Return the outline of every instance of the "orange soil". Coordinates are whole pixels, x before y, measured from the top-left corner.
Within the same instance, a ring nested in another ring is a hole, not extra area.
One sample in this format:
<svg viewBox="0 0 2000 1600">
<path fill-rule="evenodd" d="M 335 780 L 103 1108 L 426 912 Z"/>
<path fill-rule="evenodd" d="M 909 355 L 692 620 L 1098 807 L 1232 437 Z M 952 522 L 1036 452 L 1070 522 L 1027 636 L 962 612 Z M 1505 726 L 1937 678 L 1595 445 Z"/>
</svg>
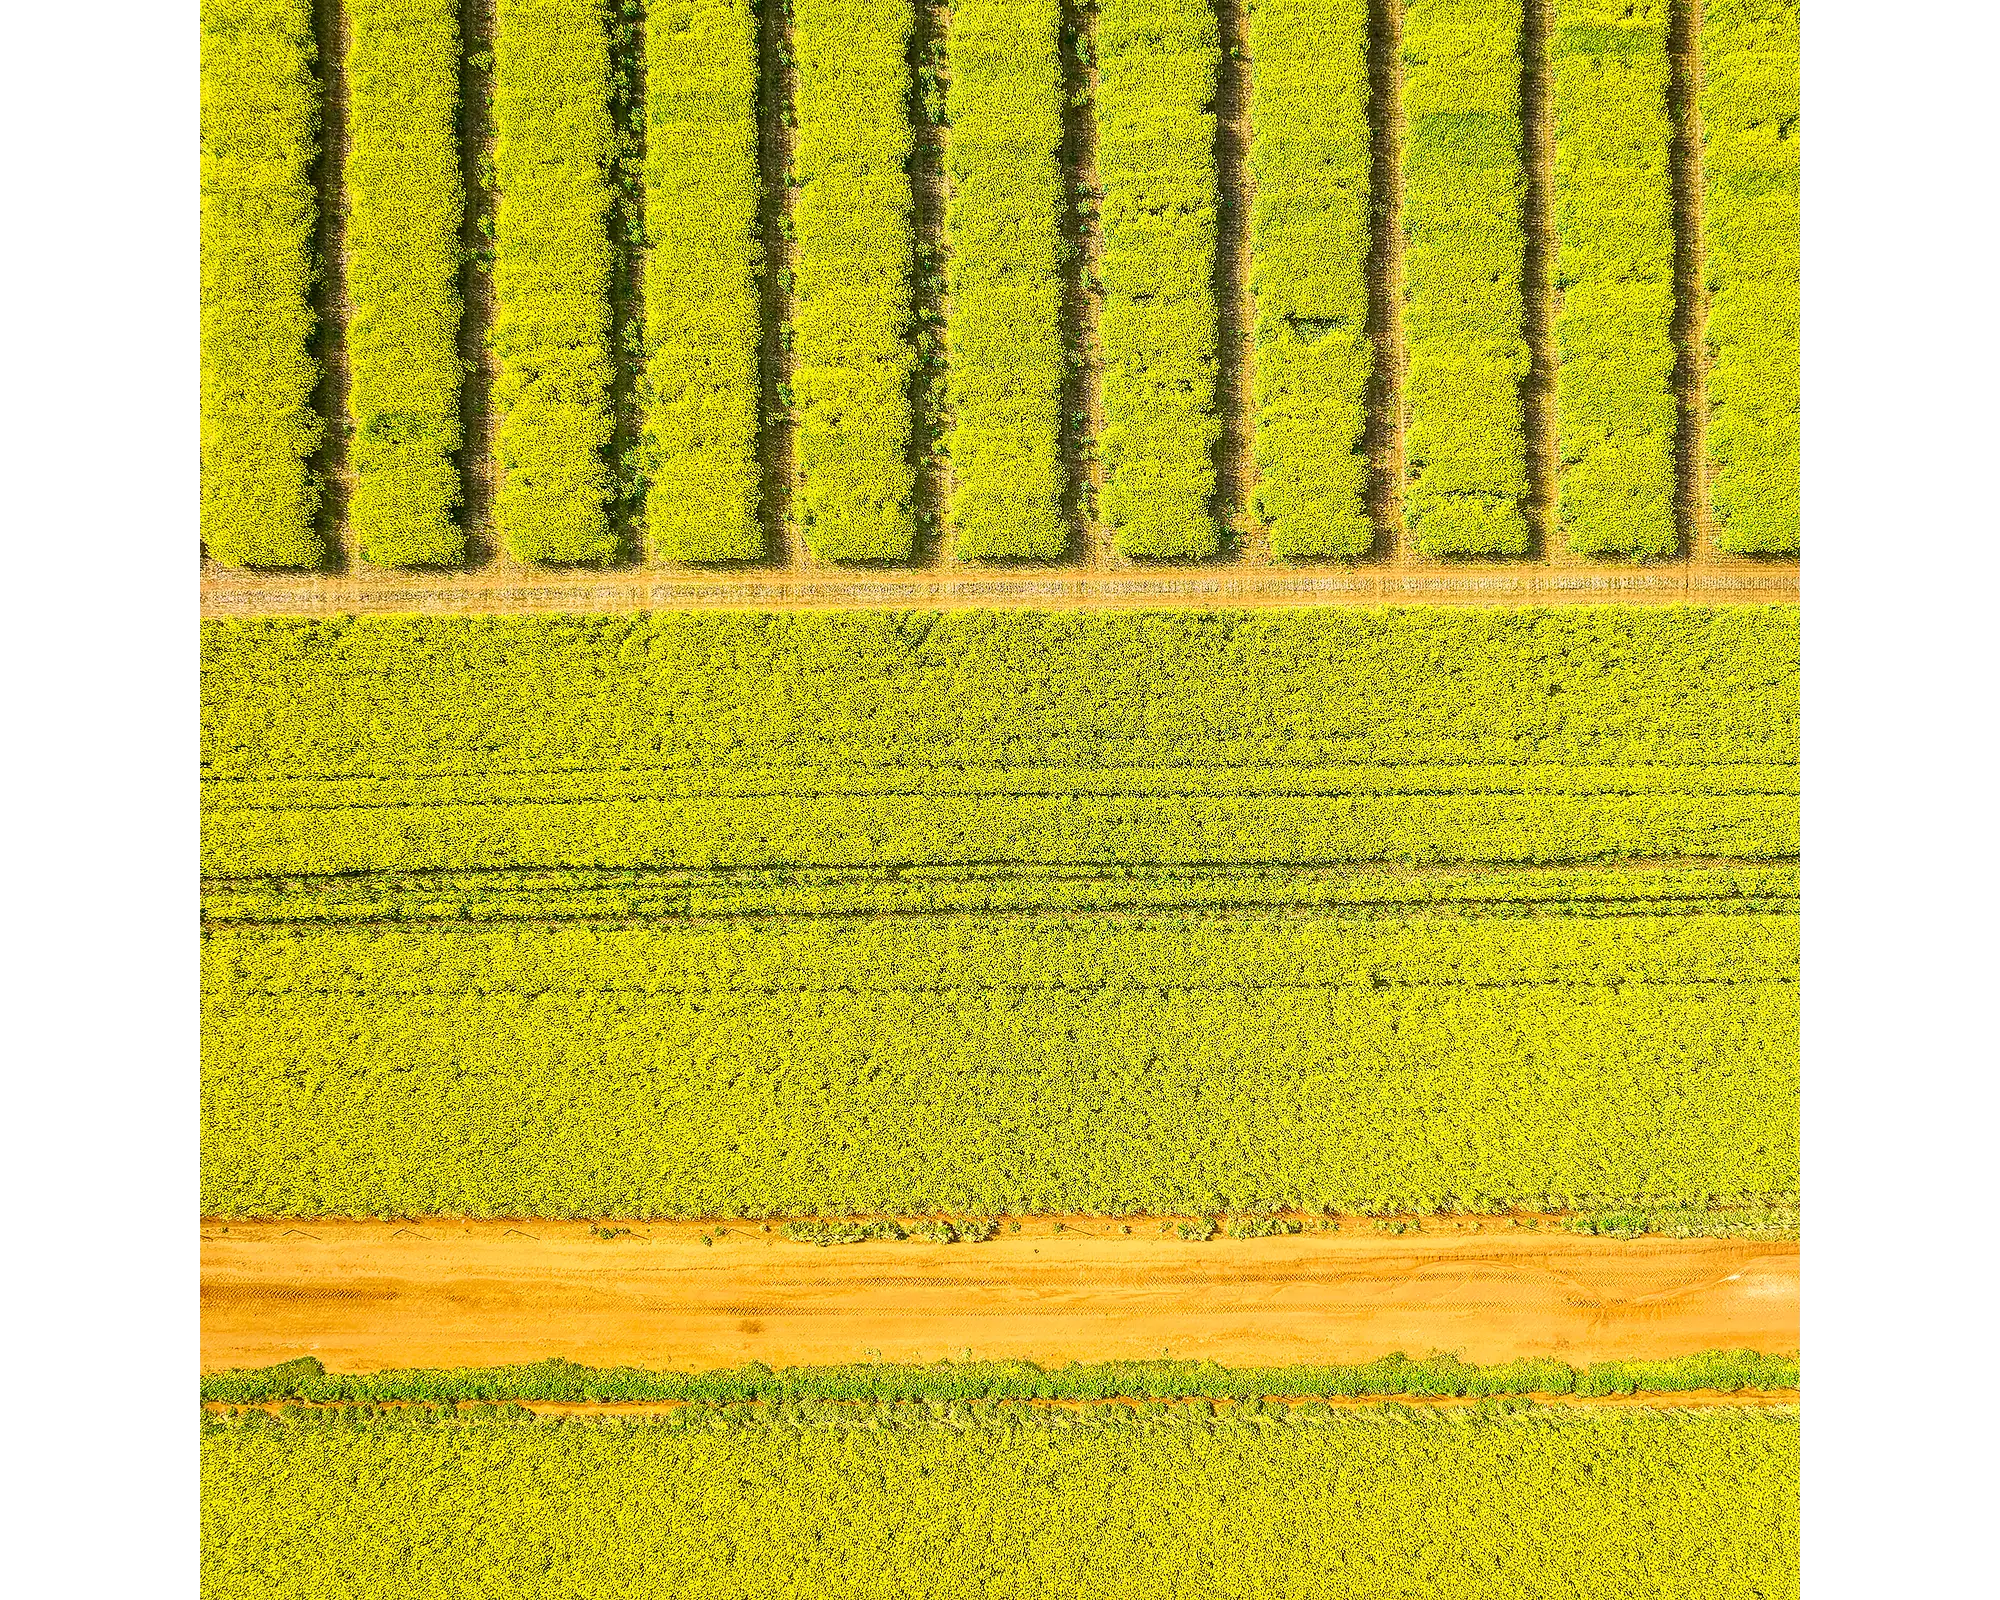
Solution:
<svg viewBox="0 0 2000 1600">
<path fill-rule="evenodd" d="M 1799 1256 L 1796 1242 L 1654 1238 L 1619 1241 L 1464 1218 L 1396 1236 L 1351 1222 L 1338 1231 L 1244 1241 L 1187 1242 L 1134 1218 L 1130 1236 L 1097 1219 L 1035 1220 L 982 1245 L 912 1241 L 812 1248 L 750 1223 L 630 1223 L 631 1233 L 605 1242 L 582 1221 L 205 1221 L 201 1238 L 202 1370 L 263 1366 L 310 1353 L 334 1370 L 498 1365 L 561 1356 L 589 1365 L 685 1370 L 738 1366 L 1020 1358 L 1046 1364 L 1162 1356 L 1243 1365 L 1362 1362 L 1397 1350 L 1416 1356 L 1449 1350 L 1479 1364 L 1546 1355 L 1579 1364 L 1615 1358 L 1667 1358 L 1719 1347 L 1789 1352 L 1799 1345 Z"/>
</svg>

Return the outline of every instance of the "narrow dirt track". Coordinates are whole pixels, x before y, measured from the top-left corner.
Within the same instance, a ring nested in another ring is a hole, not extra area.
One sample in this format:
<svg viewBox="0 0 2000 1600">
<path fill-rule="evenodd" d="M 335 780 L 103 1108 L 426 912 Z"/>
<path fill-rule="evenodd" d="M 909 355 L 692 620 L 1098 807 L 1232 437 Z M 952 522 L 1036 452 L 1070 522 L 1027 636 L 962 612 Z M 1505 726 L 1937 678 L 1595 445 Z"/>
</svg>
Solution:
<svg viewBox="0 0 2000 1600">
<path fill-rule="evenodd" d="M 1197 606 L 1242 607 L 1406 604 L 1492 606 L 1587 604 L 1796 604 L 1800 594 L 1799 565 L 1746 560 L 1635 567 L 1562 567 L 1541 563 L 1470 566 L 1359 563 L 1353 567 L 1263 568 L 1221 563 L 1197 567 L 989 572 L 957 563 L 929 569 L 783 574 L 764 569 L 708 573 L 666 568 L 539 572 L 493 568 L 457 573 L 398 573 L 371 568 L 361 577 L 244 574 L 205 568 L 201 582 L 202 617 L 379 613 L 468 614 L 566 612 L 590 614 L 672 609 L 970 608 L 987 607 L 1106 609 Z"/>
<path fill-rule="evenodd" d="M 1129 1236 L 1097 1218 L 1033 1222 L 986 1243 L 939 1245 L 914 1240 L 815 1248 L 747 1223 L 639 1223 L 607 1242 L 581 1221 L 207 1221 L 201 1228 L 202 1370 L 261 1366 L 313 1354 L 335 1371 L 500 1365 L 561 1356 L 589 1365 L 681 1370 L 952 1358 L 1081 1361 L 1171 1356 L 1241 1365 L 1362 1362 L 1399 1350 L 1415 1357 L 1447 1350 L 1477 1364 L 1548 1355 L 1578 1364 L 1617 1358 L 1668 1358 L 1720 1347 L 1788 1353 L 1799 1345 L 1799 1260 L 1797 1243 L 1714 1239 L 1622 1241 L 1459 1219 L 1397 1236 L 1350 1222 L 1339 1231 L 1244 1241 L 1188 1242 L 1135 1219 Z"/>
</svg>

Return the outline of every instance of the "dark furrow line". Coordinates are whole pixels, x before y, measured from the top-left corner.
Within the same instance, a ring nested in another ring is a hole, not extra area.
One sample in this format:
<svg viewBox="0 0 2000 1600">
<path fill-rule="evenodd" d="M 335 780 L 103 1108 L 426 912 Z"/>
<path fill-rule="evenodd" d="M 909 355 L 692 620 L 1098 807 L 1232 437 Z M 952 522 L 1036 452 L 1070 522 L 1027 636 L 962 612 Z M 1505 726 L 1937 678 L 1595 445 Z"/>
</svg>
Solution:
<svg viewBox="0 0 2000 1600">
<path fill-rule="evenodd" d="M 612 365 L 609 401 L 613 429 L 608 451 L 613 496 L 608 511 L 623 564 L 645 564 L 644 479 L 640 464 L 642 410 L 646 402 L 644 328 L 646 101 L 646 21 L 644 4 L 605 8 L 611 59 L 610 109 L 614 128 L 611 179 L 612 203 L 607 221 L 612 247 L 610 346 Z"/>
<path fill-rule="evenodd" d="M 950 0 L 916 0 L 911 37 L 909 99 L 912 146 L 910 173 L 912 208 L 912 337 L 918 356 L 910 378 L 911 425 L 910 441 L 916 538 L 907 566 L 925 567 L 949 565 L 947 515 L 951 482 L 948 436 L 951 421 L 945 332 L 949 315 L 948 251 L 945 223 L 950 187 L 944 159 L 949 132 L 945 120 L 945 102 L 950 79 L 949 46 Z"/>
<path fill-rule="evenodd" d="M 287 1000 L 310 999 L 535 999 L 566 996 L 593 1000 L 609 996 L 695 999 L 795 996 L 843 996 L 851 998 L 898 996 L 942 997 L 985 994 L 1134 995 L 1158 996 L 1259 994 L 1328 995 L 1352 992 L 1591 992 L 1642 989 L 1658 993 L 1734 989 L 1798 988 L 1801 981 L 1797 975 L 1773 974 L 1723 978 L 1672 976 L 1656 978 L 1625 972 L 1593 979 L 1425 980 L 1330 982 L 1151 983 L 1141 982 L 1058 983 L 971 981 L 965 983 L 870 985 L 848 984 L 649 986 L 632 984 L 554 985 L 491 985 L 448 987 L 394 987 L 390 985 L 257 987 L 220 984 L 203 986 L 203 994 Z"/>
<path fill-rule="evenodd" d="M 494 170 L 493 51 L 496 27 L 495 0 L 461 0 L 459 98 L 457 125 L 465 205 L 461 228 L 460 319 L 457 348 L 463 372 L 461 395 L 461 441 L 458 458 L 462 498 L 460 515 L 466 541 L 465 564 L 469 569 L 491 563 L 497 552 L 493 523 L 494 382 L 497 370 L 488 341 L 494 318 L 493 269 L 495 201 Z"/>
<path fill-rule="evenodd" d="M 1521 388 L 1527 456 L 1528 497 L 1524 507 L 1530 531 L 1530 560 L 1547 561 L 1559 554 L 1556 539 L 1556 354 L 1554 336 L 1557 289 L 1554 283 L 1552 91 L 1549 46 L 1550 0 L 1523 0 L 1522 55 L 1522 124 L 1525 183 L 1523 205 L 1525 256 L 1522 289 L 1525 304 L 1524 335 L 1529 350 L 1530 371 Z"/>
<path fill-rule="evenodd" d="M 1394 561 L 1402 545 L 1402 488 L 1405 474 L 1401 303 L 1403 291 L 1402 190 L 1401 25 L 1404 0 L 1370 0 L 1368 62 L 1369 96 L 1371 220 L 1367 266 L 1369 335 L 1375 353 L 1365 404 L 1364 448 L 1371 465 L 1368 501 L 1374 529 L 1373 559 Z"/>
<path fill-rule="evenodd" d="M 764 542 L 763 568 L 797 567 L 803 557 L 803 543 L 794 539 L 790 520 L 796 470 L 795 419 L 792 408 L 791 314 L 793 302 L 792 161 L 796 73 L 792 62 L 790 0 L 757 0 L 759 81 L 759 225 L 763 254 L 760 282 L 760 399 L 758 449 L 761 481 L 760 510 Z"/>
<path fill-rule="evenodd" d="M 312 461 L 321 490 L 316 519 L 324 548 L 319 571 L 345 573 L 358 567 L 358 556 L 349 547 L 348 520 L 351 474 L 348 404 L 350 380 L 346 331 L 350 310 L 345 285 L 347 200 L 345 179 L 348 113 L 346 66 L 348 35 L 345 0 L 314 0 L 314 26 L 321 97 L 318 157 L 315 166 L 316 208 L 313 352 L 320 368 L 313 404 L 326 426 L 323 440 Z"/>
<path fill-rule="evenodd" d="M 1707 518 L 1706 455 L 1706 296 L 1703 255 L 1703 176 L 1699 101 L 1701 0 L 1673 0 L 1669 25 L 1669 165 L 1674 223 L 1674 308 L 1671 333 L 1675 351 L 1674 390 L 1678 400 L 1676 447 L 1676 520 L 1681 556 L 1697 560 L 1713 542 L 1703 536 Z"/>
<path fill-rule="evenodd" d="M 1251 65 L 1245 0 L 1217 0 L 1220 53 L 1215 104 L 1215 152 L 1218 207 L 1214 288 L 1218 318 L 1216 407 L 1222 430 L 1215 449 L 1216 493 L 1214 513 L 1223 531 L 1222 558 L 1271 561 L 1268 536 L 1252 510 L 1255 471 L 1252 433 L 1255 414 L 1250 277 L 1251 174 L 1249 169 Z"/>
<path fill-rule="evenodd" d="M 1096 167 L 1095 86 L 1095 9 L 1089 0 L 1063 0 L 1060 41 L 1062 71 L 1064 204 L 1062 227 L 1063 279 L 1060 311 L 1064 357 L 1061 438 L 1065 477 L 1062 512 L 1070 536 L 1065 562 L 1091 567 L 1099 565 L 1096 468 L 1099 415 L 1098 293 L 1095 284 L 1099 240 L 1093 221 L 1101 196 Z"/>
</svg>

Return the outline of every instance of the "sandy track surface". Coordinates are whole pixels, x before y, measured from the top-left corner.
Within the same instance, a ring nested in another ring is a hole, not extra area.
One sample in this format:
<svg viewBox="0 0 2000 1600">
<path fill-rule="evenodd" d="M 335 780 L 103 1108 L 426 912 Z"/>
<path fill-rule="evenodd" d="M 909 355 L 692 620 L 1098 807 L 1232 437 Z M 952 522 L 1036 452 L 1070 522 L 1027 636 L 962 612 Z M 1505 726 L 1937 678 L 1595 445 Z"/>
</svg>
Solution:
<svg viewBox="0 0 2000 1600">
<path fill-rule="evenodd" d="M 1616 1358 L 1667 1358 L 1719 1347 L 1788 1352 L 1799 1347 L 1799 1255 L 1795 1242 L 1604 1238 L 1459 1220 L 1396 1236 L 1349 1222 L 1340 1231 L 1245 1241 L 1188 1242 L 1135 1219 L 1130 1236 L 1103 1219 L 1075 1219 L 1059 1234 L 1047 1219 L 979 1245 L 907 1241 L 815 1248 L 747 1224 L 638 1223 L 609 1241 L 575 1221 L 205 1221 L 201 1231 L 202 1368 L 207 1372 L 316 1355 L 332 1370 L 499 1365 L 562 1356 L 586 1364 L 692 1370 L 736 1366 L 1018 1358 L 1048 1363 L 1171 1356 L 1237 1365 L 1364 1362 L 1398 1350 L 1415 1356 L 1450 1350 L 1478 1364 L 1545 1355 L 1578 1364 Z"/>
<path fill-rule="evenodd" d="M 206 569 L 201 580 L 202 616 L 572 612 L 589 614 L 672 609 L 966 608 L 983 607 L 1104 609 L 1197 606 L 1684 604 L 1797 603 L 1800 587 L 1797 563 L 1681 561 L 1646 567 L 1566 566 L 1547 563 L 1441 566 L 1363 563 L 1350 568 L 1257 568 L 1239 564 L 1153 569 L 990 571 L 954 564 L 915 570 L 784 572 L 763 568 L 711 574 L 664 568 L 537 572 L 517 567 L 450 573 L 398 573 L 376 570 L 337 576 L 261 575 Z"/>
</svg>

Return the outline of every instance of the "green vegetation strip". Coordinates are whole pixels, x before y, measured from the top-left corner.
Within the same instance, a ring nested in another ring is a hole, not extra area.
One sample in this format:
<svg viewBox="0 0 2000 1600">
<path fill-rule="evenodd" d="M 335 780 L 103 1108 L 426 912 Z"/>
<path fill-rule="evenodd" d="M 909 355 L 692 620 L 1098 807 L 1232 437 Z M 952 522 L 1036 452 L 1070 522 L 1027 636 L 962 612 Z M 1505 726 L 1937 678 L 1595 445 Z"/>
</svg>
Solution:
<svg viewBox="0 0 2000 1600">
<path fill-rule="evenodd" d="M 758 90 L 758 18 L 752 0 L 692 0 L 684 4 L 650 6 L 646 17 L 646 382 L 643 411 L 647 530 L 653 552 L 661 558 L 692 561 L 750 560 L 763 554 L 758 452 L 761 237 L 759 233 Z"/>
<path fill-rule="evenodd" d="M 793 509 L 807 547 L 821 560 L 906 559 L 914 546 L 911 377 L 916 359 L 912 336 L 914 252 L 909 48 L 913 26 L 913 0 L 792 0 L 792 36 L 797 65 L 793 216 L 797 242 L 793 336 L 799 486 Z"/>
<path fill-rule="evenodd" d="M 498 0 L 495 75 L 497 238 L 493 278 L 496 306 L 491 343 L 499 364 L 494 388 L 498 532 L 508 554 L 519 561 L 604 565 L 617 557 L 617 539 L 606 510 L 613 488 L 606 453 L 612 437 L 610 172 L 615 140 L 610 108 L 610 44 L 601 0 Z"/>
<path fill-rule="evenodd" d="M 231 566 L 310 568 L 324 553 L 316 525 L 319 487 L 310 462 L 325 430 L 312 405 L 319 367 L 312 354 L 316 208 L 312 172 L 319 124 L 312 0 L 202 0 L 200 11 L 201 365 L 201 536 L 209 557 Z"/>
<path fill-rule="evenodd" d="M 456 131 L 459 63 L 458 0 L 349 0 L 347 292 L 353 309 L 348 329 L 353 482 L 348 517 L 363 560 L 389 566 L 458 566 L 466 539 L 453 514 L 461 499 L 460 475 L 459 238 L 464 206 Z"/>
<path fill-rule="evenodd" d="M 202 1557 L 205 1583 L 236 1597 L 354 1593 L 1022 1596 L 1281 1596 L 1396 1592 L 1484 1600 L 1560 1595 L 1614 1599 L 1796 1594 L 1800 1430 L 1795 1410 L 1560 1410 L 1499 1401 L 1449 1413 L 1256 1406 L 1056 1411 L 971 1406 L 688 1408 L 665 1418 L 619 1423 L 414 1411 L 202 1418 Z"/>
<path fill-rule="evenodd" d="M 599 1215 L 1450 1210 L 1688 1205 L 1797 1192 L 1796 614 L 1781 611 L 808 615 L 215 623 L 204 629 L 204 1209 L 213 1214 L 420 1213 Z"/>
<path fill-rule="evenodd" d="M 1251 221 L 1254 326 L 1256 511 L 1270 525 L 1271 550 L 1282 558 L 1357 557 L 1370 550 L 1374 534 L 1366 502 L 1369 465 L 1362 448 L 1373 353 L 1367 330 L 1370 231 L 1369 0 L 1263 0 L 1250 13 L 1253 142 L 1249 162 L 1256 195 Z"/>
<path fill-rule="evenodd" d="M 1221 538 L 1214 514 L 1218 327 L 1214 280 L 1217 244 L 1214 102 L 1220 58 L 1218 23 L 1210 0 L 1103 0 L 1098 9 L 1097 167 L 1102 186 L 1101 316 L 1104 490 L 1103 513 L 1119 552 L 1127 556 L 1197 558 L 1215 554 Z"/>
<path fill-rule="evenodd" d="M 1065 358 L 1061 322 L 1064 184 L 1061 164 L 1063 92 L 1059 0 L 961 0 L 951 20 L 947 164 L 952 189 L 946 215 L 949 260 L 948 370 L 952 483 L 949 517 L 957 556 L 1055 559 L 1068 542 L 1063 516 L 1062 403 Z"/>
<path fill-rule="evenodd" d="M 1705 269 L 1710 300 L 1707 319 L 1709 487 L 1720 549 L 1744 554 L 1797 554 L 1800 548 L 1799 291 L 1800 237 L 1800 25 L 1798 0 L 1705 0 L 1701 35 Z"/>
<path fill-rule="evenodd" d="M 1521 385 L 1531 367 L 1525 339 L 1522 98 L 1522 0 L 1405 0 L 1401 51 L 1403 67 L 1406 387 L 1408 480 L 1404 497 L 1409 536 L 1416 550 L 1431 556 L 1525 554 L 1531 538 L 1523 509 L 1528 483 Z"/>
<path fill-rule="evenodd" d="M 1798 1358 L 1745 1351 L 1707 1352 L 1667 1361 L 1612 1361 L 1579 1368 L 1548 1358 L 1479 1367 L 1444 1354 L 1417 1361 L 1398 1354 L 1368 1364 L 1232 1368 L 1209 1362 L 1159 1360 L 1073 1364 L 1048 1370 L 1026 1361 L 770 1368 L 754 1363 L 740 1369 L 688 1373 L 589 1367 L 558 1359 L 522 1366 L 479 1369 L 404 1369 L 355 1374 L 330 1373 L 311 1356 L 271 1367 L 203 1374 L 200 1385 L 202 1402 L 232 1404 L 394 1402 L 700 1402 L 1100 1400 L 1250 1400 L 1350 1397 L 1598 1396 L 1799 1389 Z"/>
<path fill-rule="evenodd" d="M 1555 151 L 1557 426 L 1560 455 L 1558 519 L 1570 548 L 1589 555 L 1639 558 L 1671 556 L 1680 544 L 1674 513 L 1677 405 L 1673 389 L 1674 240 L 1669 155 L 1669 0 L 1555 0 L 1551 45 Z"/>
</svg>

